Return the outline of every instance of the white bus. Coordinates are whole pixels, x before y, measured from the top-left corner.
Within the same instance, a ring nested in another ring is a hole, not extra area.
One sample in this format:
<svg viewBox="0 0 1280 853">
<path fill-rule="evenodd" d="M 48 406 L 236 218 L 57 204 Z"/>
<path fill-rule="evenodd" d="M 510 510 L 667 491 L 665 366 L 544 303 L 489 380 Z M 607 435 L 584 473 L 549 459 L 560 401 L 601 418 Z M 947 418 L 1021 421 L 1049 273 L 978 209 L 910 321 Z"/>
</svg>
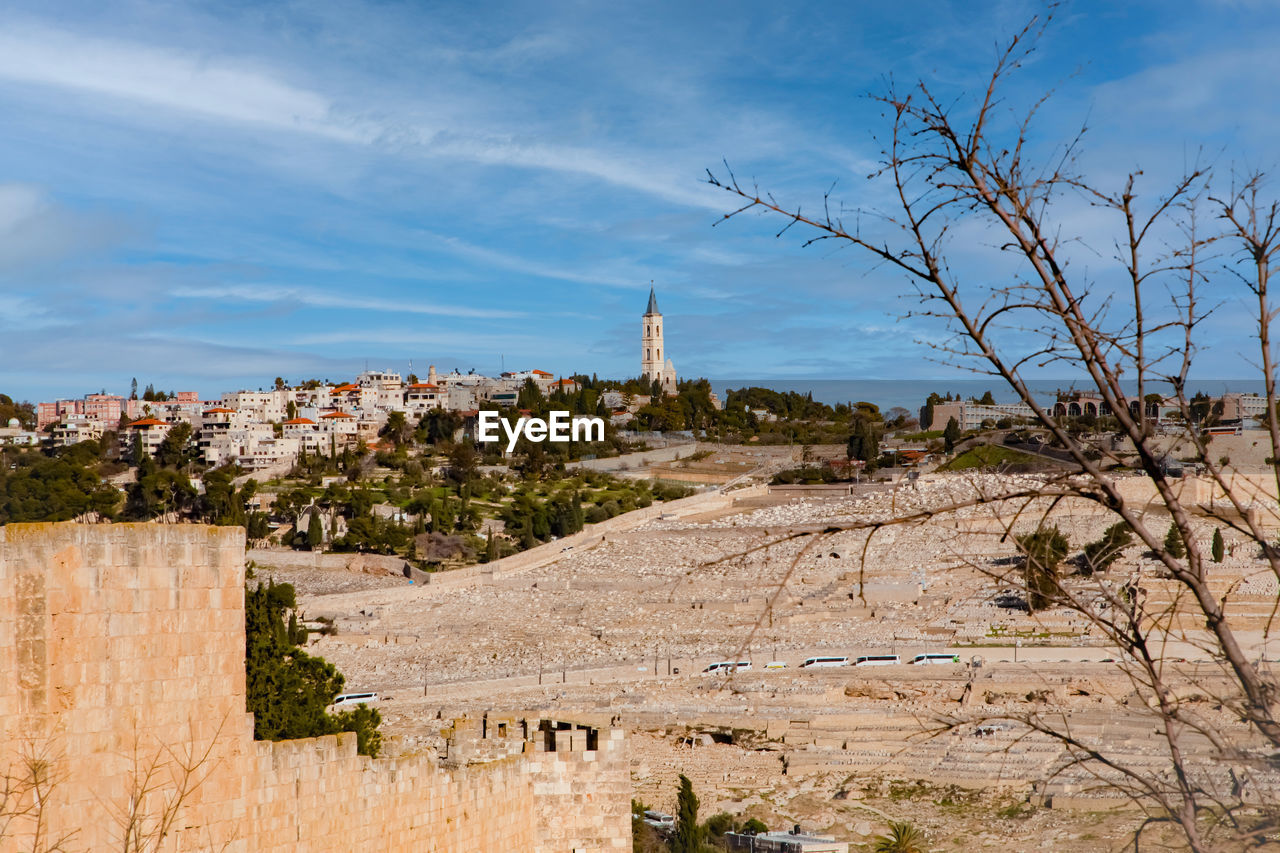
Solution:
<svg viewBox="0 0 1280 853">
<path fill-rule="evenodd" d="M 841 667 L 849 665 L 849 658 L 841 656 L 820 656 L 806 659 L 800 666 L 806 668 Z"/>
<path fill-rule="evenodd" d="M 871 655 L 859 656 L 855 661 L 854 666 L 868 666 L 891 665 L 896 665 L 901 663 L 900 657 L 896 654 L 892 655 Z"/>
<path fill-rule="evenodd" d="M 750 670 L 752 666 L 751 662 L 747 661 L 735 662 L 724 661 L 710 664 L 702 671 L 705 673 L 710 673 L 722 671 L 733 672 Z"/>
<path fill-rule="evenodd" d="M 377 693 L 373 692 L 364 692 L 360 693 L 347 693 L 336 696 L 332 703 L 332 707 L 340 707 L 353 705 L 370 704 L 378 701 L 379 697 Z"/>
<path fill-rule="evenodd" d="M 960 655 L 941 653 L 923 653 L 915 656 L 910 663 L 916 665 L 943 664 L 951 664 L 960 663 Z"/>
</svg>

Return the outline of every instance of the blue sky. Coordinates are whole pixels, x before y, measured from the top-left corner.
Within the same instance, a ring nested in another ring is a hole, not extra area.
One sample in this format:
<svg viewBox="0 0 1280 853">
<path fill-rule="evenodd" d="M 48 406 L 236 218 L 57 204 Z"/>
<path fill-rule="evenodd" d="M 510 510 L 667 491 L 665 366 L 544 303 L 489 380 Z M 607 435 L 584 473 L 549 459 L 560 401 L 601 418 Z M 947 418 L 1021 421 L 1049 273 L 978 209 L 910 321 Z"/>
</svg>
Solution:
<svg viewBox="0 0 1280 853">
<path fill-rule="evenodd" d="M 884 187 L 866 187 L 883 121 L 867 93 L 924 76 L 949 94 L 980 84 L 1002 40 L 1042 6 L 1025 2 L 860 4 L 519 2 L 511 3 L 60 3 L 16 1 L 0 10 L 0 390 L 21 399 L 126 390 L 130 379 L 210 395 L 284 378 L 348 378 L 364 366 L 402 370 L 528 368 L 618 376 L 638 373 L 639 319 L 652 280 L 667 320 L 668 351 L 683 376 L 927 378 L 947 374 L 918 344 L 938 331 L 904 315 L 906 282 L 849 251 L 801 247 L 798 233 L 774 239 L 779 223 L 752 215 L 713 228 L 729 199 L 700 180 L 723 160 L 788 201 L 814 203 L 835 178 L 845 204 L 876 203 Z M 1154 187 L 1203 149 L 1218 166 L 1272 167 L 1280 113 L 1280 8 L 1274 2 L 1130 3 L 1067 3 L 1035 59 L 1010 88 L 1011 104 L 1056 86 L 1036 136 L 1047 147 L 1089 121 L 1083 166 L 1103 184 L 1141 166 Z M 1206 329 L 1201 376 L 1243 376 L 1244 297 L 1223 285 L 1224 308 Z M 1105 244 L 1105 228 L 1077 204 L 1065 223 Z M 981 259 L 958 253 L 981 276 Z"/>
</svg>

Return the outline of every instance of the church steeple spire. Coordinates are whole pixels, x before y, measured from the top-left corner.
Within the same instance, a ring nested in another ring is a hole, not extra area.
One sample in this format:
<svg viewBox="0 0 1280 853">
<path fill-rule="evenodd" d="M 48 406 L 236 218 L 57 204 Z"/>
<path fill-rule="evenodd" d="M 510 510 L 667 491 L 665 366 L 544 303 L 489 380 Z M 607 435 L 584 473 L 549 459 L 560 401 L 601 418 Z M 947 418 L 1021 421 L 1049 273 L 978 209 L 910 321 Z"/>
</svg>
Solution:
<svg viewBox="0 0 1280 853">
<path fill-rule="evenodd" d="M 660 314 L 660 312 L 656 300 L 656 295 L 653 286 L 651 286 L 646 315 L 651 315 Z"/>
</svg>

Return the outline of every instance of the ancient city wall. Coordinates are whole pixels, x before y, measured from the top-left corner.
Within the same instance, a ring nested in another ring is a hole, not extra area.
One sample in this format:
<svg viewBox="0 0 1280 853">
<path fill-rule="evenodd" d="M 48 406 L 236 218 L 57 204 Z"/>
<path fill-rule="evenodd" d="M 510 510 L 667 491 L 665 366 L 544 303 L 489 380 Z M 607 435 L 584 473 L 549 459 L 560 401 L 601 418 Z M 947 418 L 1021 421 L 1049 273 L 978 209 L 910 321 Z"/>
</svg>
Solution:
<svg viewBox="0 0 1280 853">
<path fill-rule="evenodd" d="M 245 703 L 243 595 L 244 541 L 241 529 L 175 525 L 111 525 L 41 524 L 0 527 L 0 770 L 18 787 L 15 796 L 0 799 L 0 853 L 34 849 L 91 850 L 118 849 L 129 826 L 148 843 L 129 849 L 259 851 L 527 851 L 624 850 L 630 846 L 629 781 L 621 732 L 585 729 L 548 736 L 527 724 L 499 758 L 464 749 L 442 764 L 432 753 L 375 759 L 357 755 L 354 734 L 271 744 L 254 741 Z"/>
</svg>

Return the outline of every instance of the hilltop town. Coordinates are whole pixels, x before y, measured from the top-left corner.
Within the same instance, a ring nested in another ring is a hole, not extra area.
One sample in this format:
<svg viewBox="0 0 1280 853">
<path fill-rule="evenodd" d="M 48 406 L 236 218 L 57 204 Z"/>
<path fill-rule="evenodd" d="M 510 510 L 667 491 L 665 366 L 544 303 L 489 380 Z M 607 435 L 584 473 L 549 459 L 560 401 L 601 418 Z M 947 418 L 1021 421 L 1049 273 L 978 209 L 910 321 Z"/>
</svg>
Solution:
<svg viewBox="0 0 1280 853">
<path fill-rule="evenodd" d="M 805 827 L 784 841 L 805 850 L 856 849 L 891 820 L 909 818 L 947 850 L 1027 832 L 1055 850 L 1092 850 L 1095 839 L 1131 833 L 1135 818 L 1074 765 L 1060 743 L 981 717 L 1063 713 L 1086 738 L 1116 744 L 1124 760 L 1156 767 L 1161 754 L 1139 736 L 1151 723 L 1147 706 L 1134 703 L 1123 652 L 1069 608 L 1031 608 L 1020 593 L 1020 554 L 998 501 L 878 535 L 830 531 L 813 551 L 787 538 L 939 507 L 968 496 L 1044 488 L 1071 458 L 1026 405 L 931 394 L 915 416 L 862 403 L 830 407 L 799 396 L 744 388 L 720 402 L 705 382 L 680 382 L 663 350 L 662 320 L 652 293 L 641 323 L 642 378 L 621 383 L 531 370 L 492 377 L 428 370 L 426 380 L 367 370 L 348 383 L 286 383 L 200 402 L 193 392 L 93 395 L 34 406 L 35 430 L 9 427 L 1 508 L 7 521 L 137 519 L 243 526 L 248 536 L 245 566 L 257 581 L 292 585 L 306 650 L 337 665 L 350 692 L 377 706 L 386 743 L 395 755 L 457 756 L 463 748 L 446 720 L 530 720 L 628 736 L 627 758 L 615 748 L 611 773 L 627 775 L 640 829 L 661 840 L 681 777 L 690 778 L 721 827 Z M 1164 471 L 1212 498 L 1185 439 L 1189 421 L 1251 490 L 1247 510 L 1267 525 L 1280 523 L 1274 498 L 1255 483 L 1268 449 L 1262 398 L 1239 393 L 1188 400 L 1151 395 L 1129 407 L 1164 438 Z M 1275 578 L 1239 534 L 1207 517 L 1197 522 L 1204 548 L 1216 536 L 1225 550 L 1213 583 L 1229 598 L 1252 649 L 1265 642 L 1265 613 L 1276 595 Z M 512 452 L 476 441 L 483 409 L 530 417 L 556 409 L 606 419 L 605 440 L 545 446 L 522 438 Z M 1177 601 L 1158 560 L 1132 546 L 1112 556 L 1105 574 L 1070 573 L 1063 584 L 1090 596 L 1138 589 L 1148 602 Z M 1063 392 L 1051 407 L 1064 428 L 1110 453 L 1113 474 L 1140 504 L 1149 482 L 1126 471 L 1131 450 L 1106 438 L 1112 413 L 1101 398 Z M 1164 636 L 1179 664 L 1173 682 L 1188 697 L 1212 695 L 1217 663 L 1182 628 Z M 1072 552 L 1105 535 L 1105 513 L 1079 501 L 1054 504 L 1053 521 Z M 1249 783 L 1267 797 L 1280 782 L 1260 772 Z M 1014 534 L 1039 529 L 1024 505 Z M 1210 761 L 1205 785 L 1229 785 Z M 1216 710 L 1213 725 L 1232 729 L 1230 715 Z M 976 721 L 936 728 L 961 713 Z"/>
</svg>

